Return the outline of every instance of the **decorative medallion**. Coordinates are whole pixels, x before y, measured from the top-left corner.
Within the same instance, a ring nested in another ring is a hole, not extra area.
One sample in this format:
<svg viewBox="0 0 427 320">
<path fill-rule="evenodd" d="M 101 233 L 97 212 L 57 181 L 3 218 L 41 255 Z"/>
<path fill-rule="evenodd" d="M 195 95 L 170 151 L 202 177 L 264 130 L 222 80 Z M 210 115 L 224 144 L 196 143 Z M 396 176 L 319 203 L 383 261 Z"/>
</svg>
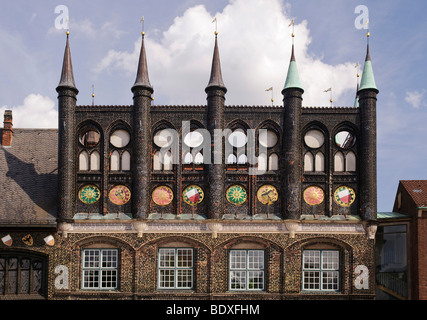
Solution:
<svg viewBox="0 0 427 320">
<path fill-rule="evenodd" d="M 266 205 L 270 205 L 277 201 L 278 199 L 278 192 L 276 188 L 274 186 L 270 185 L 264 185 L 258 189 L 257 196 L 258 200 L 263 204 Z"/>
<path fill-rule="evenodd" d="M 304 201 L 308 204 L 314 206 L 322 203 L 324 199 L 324 193 L 322 189 L 318 187 L 314 186 L 312 186 L 305 189 L 303 195 Z"/>
<path fill-rule="evenodd" d="M 96 186 L 92 185 L 87 185 L 82 188 L 81 188 L 79 193 L 79 197 L 82 202 L 86 204 L 92 204 L 98 201 L 100 197 L 101 193 L 99 189 Z"/>
<path fill-rule="evenodd" d="M 109 194 L 109 198 L 111 202 L 117 205 L 123 205 L 130 201 L 131 195 L 130 189 L 123 185 L 117 185 L 110 190 Z"/>
<path fill-rule="evenodd" d="M 199 186 L 195 185 L 191 185 L 186 188 L 183 192 L 183 198 L 186 203 L 192 206 L 194 206 L 202 202 L 204 198 L 204 193 L 202 189 Z"/>
<path fill-rule="evenodd" d="M 334 194 L 334 199 L 337 204 L 341 206 L 347 207 L 351 205 L 355 200 L 356 196 L 354 189 L 351 188 L 346 186 L 342 186 L 338 188 L 337 188 Z"/>
<path fill-rule="evenodd" d="M 247 199 L 247 193 L 245 189 L 239 185 L 234 185 L 230 187 L 229 187 L 226 192 L 226 197 L 229 202 L 236 205 L 240 205 L 244 203 Z"/>
<path fill-rule="evenodd" d="M 153 200 L 157 205 L 164 206 L 168 205 L 172 202 L 173 198 L 173 192 L 169 187 L 165 186 L 158 186 L 160 187 L 156 187 L 152 193 L 152 196 Z"/>
</svg>

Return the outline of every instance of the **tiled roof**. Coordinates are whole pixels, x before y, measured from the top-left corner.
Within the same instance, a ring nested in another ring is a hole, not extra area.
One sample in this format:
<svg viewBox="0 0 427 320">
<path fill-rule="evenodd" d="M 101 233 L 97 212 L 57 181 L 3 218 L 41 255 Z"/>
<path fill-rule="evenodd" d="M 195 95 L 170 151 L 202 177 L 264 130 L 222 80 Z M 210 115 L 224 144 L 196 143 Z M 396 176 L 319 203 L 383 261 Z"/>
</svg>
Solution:
<svg viewBox="0 0 427 320">
<path fill-rule="evenodd" d="M 427 180 L 403 180 L 401 181 L 400 181 L 403 186 L 407 191 L 412 198 L 415 203 L 418 207 L 427 207 Z"/>
<path fill-rule="evenodd" d="M 8 224 L 13 225 L 31 224 L 38 225 L 55 224 L 57 215 L 56 211 L 57 195 L 57 143 L 58 135 L 57 130 L 47 129 L 14 129 L 13 134 L 12 147 L 0 147 L 0 192 L 1 196 L 0 205 L 0 225 Z"/>
</svg>

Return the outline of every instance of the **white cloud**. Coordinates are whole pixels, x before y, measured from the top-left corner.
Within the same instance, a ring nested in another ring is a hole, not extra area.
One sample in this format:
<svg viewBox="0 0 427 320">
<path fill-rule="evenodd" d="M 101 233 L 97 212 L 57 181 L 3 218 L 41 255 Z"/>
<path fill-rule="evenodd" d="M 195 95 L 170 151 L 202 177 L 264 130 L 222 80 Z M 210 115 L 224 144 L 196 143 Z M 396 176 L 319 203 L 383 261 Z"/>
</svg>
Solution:
<svg viewBox="0 0 427 320">
<path fill-rule="evenodd" d="M 291 34 L 289 8 L 282 0 L 263 1 L 259 0 L 233 0 L 221 12 L 211 15 L 202 4 L 187 9 L 183 15 L 175 18 L 172 25 L 155 41 L 148 32 L 145 39 L 150 80 L 156 95 L 162 96 L 164 104 L 206 104 L 206 96 L 204 91 L 209 79 L 213 50 L 215 25 L 211 22 L 215 16 L 218 22 L 218 37 L 223 79 L 227 88 L 226 103 L 230 105 L 265 105 L 270 103 L 271 94 L 264 89 L 274 86 L 275 104 L 281 104 L 282 97 L 281 93 L 286 77 L 291 51 Z M 326 88 L 333 87 L 333 100 L 338 101 L 345 93 L 356 89 L 354 62 L 335 65 L 330 65 L 313 56 L 309 51 L 310 33 L 306 21 L 295 21 L 295 53 L 302 85 L 305 90 L 303 104 L 307 106 L 328 106 L 330 95 L 323 92 Z M 132 52 L 110 50 L 95 68 L 97 72 L 112 71 L 122 71 L 129 75 L 135 76 L 141 40 L 137 40 Z M 344 101 L 343 105 L 352 106 L 354 101 Z"/>
<path fill-rule="evenodd" d="M 24 100 L 22 105 L 15 106 L 11 107 L 5 106 L 0 107 L 0 114 L 3 115 L 5 110 L 12 110 L 13 122 L 13 126 L 16 128 L 58 128 L 58 114 L 55 108 L 55 102 L 48 97 L 45 97 L 39 94 L 29 94 Z"/>
<path fill-rule="evenodd" d="M 412 105 L 412 107 L 417 108 L 417 109 L 421 107 L 419 106 L 424 106 L 427 104 L 423 101 L 425 100 L 425 96 L 426 90 L 422 90 L 421 92 L 417 91 L 407 91 L 406 94 L 405 101 Z"/>
</svg>

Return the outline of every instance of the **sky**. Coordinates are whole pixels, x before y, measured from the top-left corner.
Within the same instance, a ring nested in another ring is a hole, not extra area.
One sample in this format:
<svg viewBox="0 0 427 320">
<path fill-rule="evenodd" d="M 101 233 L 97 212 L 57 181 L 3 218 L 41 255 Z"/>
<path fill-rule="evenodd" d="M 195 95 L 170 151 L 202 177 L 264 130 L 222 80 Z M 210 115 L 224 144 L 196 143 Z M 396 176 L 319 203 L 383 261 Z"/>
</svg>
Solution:
<svg viewBox="0 0 427 320">
<path fill-rule="evenodd" d="M 131 88 L 135 80 L 142 28 L 144 29 L 150 81 L 154 89 L 154 105 L 205 105 L 206 99 L 205 88 L 209 79 L 214 41 L 214 31 L 217 30 L 223 77 L 227 90 L 226 105 L 269 105 L 272 93 L 276 105 L 282 104 L 281 90 L 284 84 L 289 63 L 292 42 L 290 22 L 294 19 L 295 53 L 304 94 L 303 106 L 329 106 L 330 93 L 323 92 L 332 87 L 333 106 L 353 106 L 357 82 L 357 62 L 361 72 L 366 54 L 367 32 L 363 25 L 368 17 L 370 51 L 376 83 L 379 90 L 377 106 L 377 151 L 378 211 L 392 211 L 399 180 L 427 179 L 427 93 L 426 70 L 427 36 L 426 1 L 380 0 L 226 0 L 130 0 L 116 1 L 46 0 L 42 1 L 17 0 L 0 2 L 0 114 L 9 109 L 13 110 L 14 128 L 57 128 L 57 94 L 55 89 L 59 82 L 66 39 L 63 16 L 66 12 L 60 8 L 68 9 L 71 51 L 76 85 L 79 90 L 78 105 L 92 105 L 92 89 L 95 94 L 94 103 L 98 105 L 132 105 Z M 274 91 L 265 91 L 272 86 Z M 356 10 L 362 5 L 364 10 Z"/>
</svg>

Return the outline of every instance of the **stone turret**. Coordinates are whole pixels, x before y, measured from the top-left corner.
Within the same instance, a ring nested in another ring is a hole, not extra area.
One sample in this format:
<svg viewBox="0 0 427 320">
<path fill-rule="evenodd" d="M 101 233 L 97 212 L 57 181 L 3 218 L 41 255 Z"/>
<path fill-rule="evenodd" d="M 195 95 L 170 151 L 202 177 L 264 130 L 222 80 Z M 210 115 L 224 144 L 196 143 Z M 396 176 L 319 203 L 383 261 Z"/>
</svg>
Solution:
<svg viewBox="0 0 427 320">
<path fill-rule="evenodd" d="M 221 218 L 224 210 L 225 176 L 225 164 L 223 151 L 224 149 L 223 142 L 221 150 L 217 150 L 219 142 L 215 135 L 215 129 L 224 129 L 225 123 L 224 111 L 225 107 L 225 95 L 227 90 L 223 82 L 218 48 L 217 33 L 215 33 L 215 42 L 210 79 L 205 91 L 207 93 L 208 123 L 208 129 L 210 133 L 213 145 L 211 149 L 211 164 L 208 164 L 208 178 L 209 194 L 207 206 L 207 214 L 208 218 L 215 219 Z M 220 140 L 224 142 L 221 135 Z"/>
<path fill-rule="evenodd" d="M 282 91 L 284 107 L 282 117 L 284 131 L 287 133 L 283 135 L 281 168 L 282 186 L 282 213 L 285 219 L 299 219 L 301 212 L 302 174 L 301 125 L 302 109 L 302 95 L 304 91 L 301 86 L 295 57 L 294 52 L 294 45 L 292 45 L 291 57 L 286 80 Z"/>
<path fill-rule="evenodd" d="M 142 31 L 142 38 L 141 47 L 136 79 L 132 88 L 133 96 L 133 151 L 134 149 L 132 164 L 132 181 L 133 185 L 132 189 L 132 208 L 133 218 L 138 219 L 144 219 L 148 218 L 150 205 L 150 183 L 151 161 L 150 151 L 151 141 L 151 123 L 150 114 L 153 90 L 149 80 L 144 40 L 145 35 Z"/>
<path fill-rule="evenodd" d="M 367 45 L 367 51 L 360 87 L 358 92 L 360 113 L 360 121 L 359 162 L 363 168 L 360 172 L 359 188 L 360 200 L 360 214 L 363 220 L 376 220 L 377 212 L 377 189 L 376 142 L 376 105 L 378 90 L 375 82 L 369 50 L 369 44 Z"/>
<path fill-rule="evenodd" d="M 76 123 L 75 114 L 78 91 L 75 84 L 74 79 L 69 42 L 69 32 L 67 32 L 66 44 L 60 81 L 56 89 L 58 93 L 58 222 L 71 222 L 75 213 L 76 195 L 76 185 L 75 181 L 76 169 L 75 152 L 76 154 L 75 139 L 75 131 Z"/>
</svg>

